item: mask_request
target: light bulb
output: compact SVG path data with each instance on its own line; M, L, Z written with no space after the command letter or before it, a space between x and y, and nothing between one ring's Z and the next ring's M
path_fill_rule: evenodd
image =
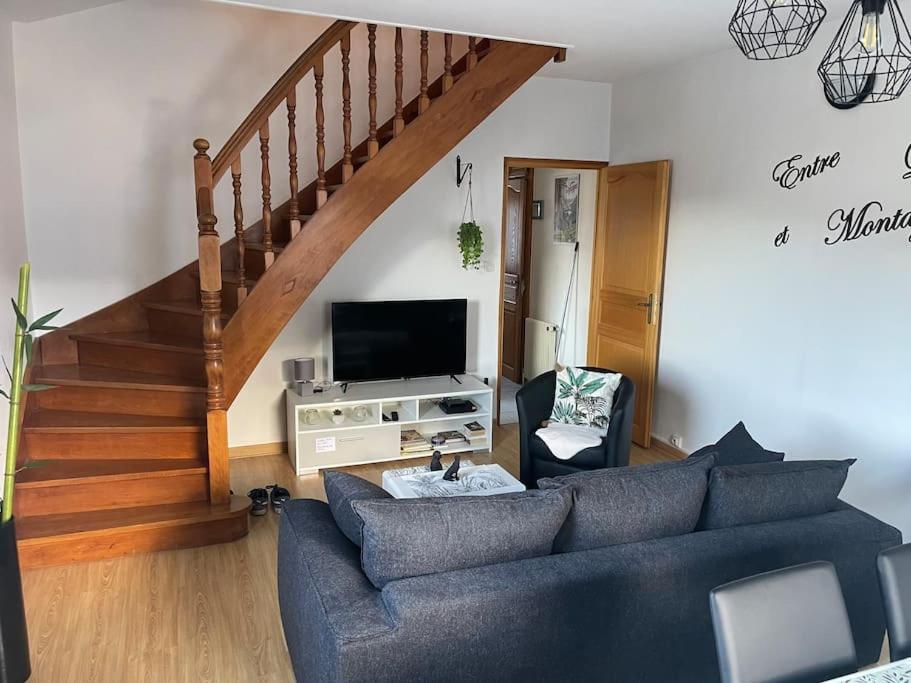
M877 50L879 43L879 36L878 25L879 13L874 11L863 14L859 41L863 47L868 52L873 52Z

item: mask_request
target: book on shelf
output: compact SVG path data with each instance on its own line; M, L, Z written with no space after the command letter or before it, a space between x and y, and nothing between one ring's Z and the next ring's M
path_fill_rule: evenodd
M404 429L401 433L400 440L401 452L413 452L427 450L430 446L428 441L419 431L412 429Z
M472 421L464 425L469 437L486 434L486 430L483 425L476 421Z
M456 430L447 430L439 432L436 436L437 439L443 441L444 445L449 445L455 443L465 442L469 439L461 432Z

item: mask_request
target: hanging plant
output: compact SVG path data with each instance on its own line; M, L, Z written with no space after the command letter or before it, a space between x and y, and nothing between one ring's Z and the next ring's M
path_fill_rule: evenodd
M481 257L483 253L483 239L481 227L472 220L461 224L458 233L458 242L462 257L462 265L463 269L479 269L481 264Z
M469 166L468 189L465 208L463 212L462 222L458 230L458 243L462 258L462 269L480 269L483 250L483 234L481 226L475 221L473 210L472 183L471 171ZM466 221L466 213L470 217Z

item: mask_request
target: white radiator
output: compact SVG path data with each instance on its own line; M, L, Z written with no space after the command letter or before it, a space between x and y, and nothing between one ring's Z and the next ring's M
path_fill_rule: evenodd
M525 345L523 374L526 381L555 368L557 336L558 326L531 318L525 318Z

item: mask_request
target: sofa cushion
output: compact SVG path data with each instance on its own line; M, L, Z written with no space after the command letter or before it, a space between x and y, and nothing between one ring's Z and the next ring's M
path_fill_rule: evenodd
M766 450L750 435L742 420L716 443L699 449L689 456L697 458L713 452L716 456L715 465L720 466L747 464L782 461L786 457L784 453Z
M709 479L709 488L698 529L713 529L777 521L825 513L835 510L838 505L838 496L845 482L849 468L856 460L850 459L839 461L799 461L760 463L734 466L720 466L713 469Z
M361 547L361 520L355 513L351 506L352 501L360 500L389 499L393 497L382 488L362 478L343 472L330 470L324 473L324 482L327 498L331 513L337 525L344 535L356 545Z
M538 486L544 490L567 488L572 491L574 503L566 522L555 542L555 552L570 552L684 534L694 530L699 519L707 487L708 473L715 462L712 455L706 457L631 467L613 468L583 472L538 481Z
M569 491L552 491L531 491L493 496L353 501L352 508L362 521L363 542L361 560L363 570L373 584L380 589L389 582L405 578L496 564L552 554L554 540L573 504Z

